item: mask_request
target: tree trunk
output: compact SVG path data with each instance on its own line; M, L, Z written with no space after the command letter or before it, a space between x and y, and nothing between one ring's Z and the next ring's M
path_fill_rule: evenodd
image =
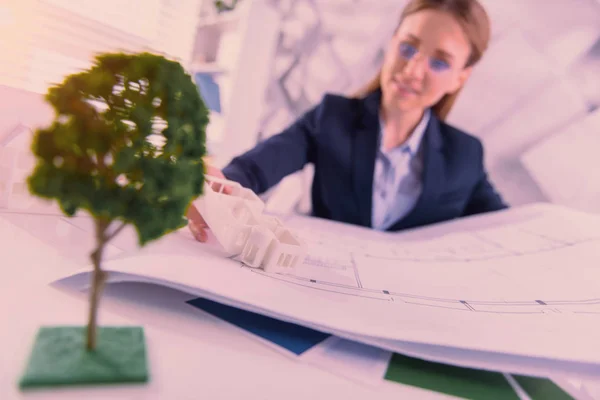
M107 275L106 272L101 270L101 265L103 249L107 241L105 236L105 232L109 224L100 220L95 220L96 238L97 249L91 254L91 258L94 268L92 278L89 303L89 317L87 329L87 350L95 350L96 346L97 316L100 297L106 280Z

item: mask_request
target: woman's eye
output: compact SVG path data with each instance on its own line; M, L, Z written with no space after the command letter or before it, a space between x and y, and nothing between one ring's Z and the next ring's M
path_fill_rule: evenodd
M409 59L413 57L417 52L417 50L415 46L414 46L410 44L404 43L400 45L400 53L403 58Z
M430 61L430 65L433 70L438 72L443 71L449 68L451 66L446 61L439 59L433 59Z

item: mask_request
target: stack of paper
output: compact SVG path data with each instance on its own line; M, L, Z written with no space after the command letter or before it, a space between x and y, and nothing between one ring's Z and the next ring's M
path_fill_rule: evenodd
M327 369L336 369L350 378L367 383L389 380L445 392L468 397L476 390L525 390L530 398L532 389L558 391L556 386L534 378L572 376L594 379L600 378L600 342L596 339L600 319L600 218L552 205L533 205L442 224L402 234L384 233L321 220L295 217L286 222L309 240L309 254L297 271L288 275L269 274L222 257L219 252L185 239L181 233L171 235L133 255L103 263L113 282L147 282L170 287L199 297L190 304L217 316L306 361ZM88 285L90 268L60 279L74 288ZM257 325L257 316L267 319ZM191 245L183 256L180 249Z
M310 254L295 274L276 275L245 267L199 246L195 256L152 252L151 247L131 257L106 262L104 268L110 271L110 281L143 281L164 285L221 303L391 351L432 361L496 371L544 376L567 373L596 377L600 375L600 344L596 335L600 314L600 219L556 207L531 207L488 215L478 228L416 241L407 236L390 234L382 241L380 233L331 224L334 240L322 229L312 229ZM87 270L68 278L88 281ZM310 228L312 219L288 222ZM343 236L335 230L346 230ZM328 225L318 220L315 225ZM446 225L438 229L453 228Z
M445 364L429 362L329 335L315 330L221 304L202 298L197 298L187 303L226 321L270 346L274 349L336 375L367 385L377 385L386 381L412 386L462 398L477 399L574 399L568 392L577 394L579 399L583 397L576 388L563 380L560 386L549 379L517 375L513 376L496 372L456 367Z

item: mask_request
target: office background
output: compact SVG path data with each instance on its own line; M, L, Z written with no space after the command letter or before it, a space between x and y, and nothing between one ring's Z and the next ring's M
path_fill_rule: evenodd
M89 65L95 51L150 51L162 53L181 62L195 80L212 111L208 137L213 163L220 165L265 138L276 133L317 102L325 92L350 94L374 75L382 59L382 52L406 0L239 0L232 9L218 10L212 0L78 0L5 0L0 3L0 157L0 207L25 207L23 179L30 165L26 152L31 129L50 120L52 113L41 97L48 85L61 80L64 75ZM448 120L481 138L486 148L486 163L491 178L509 203L517 205L540 201L549 201L600 214L600 170L594 161L600 145L600 0L482 0L492 18L493 34L490 49L474 73ZM287 179L267 195L269 210L281 212L309 212L310 167Z

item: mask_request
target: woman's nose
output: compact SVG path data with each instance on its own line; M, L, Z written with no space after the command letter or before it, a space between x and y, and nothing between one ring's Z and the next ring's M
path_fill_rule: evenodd
M425 75L426 67L425 63L426 61L424 58L417 55L408 60L404 66L402 73L408 78L418 80L422 79Z

